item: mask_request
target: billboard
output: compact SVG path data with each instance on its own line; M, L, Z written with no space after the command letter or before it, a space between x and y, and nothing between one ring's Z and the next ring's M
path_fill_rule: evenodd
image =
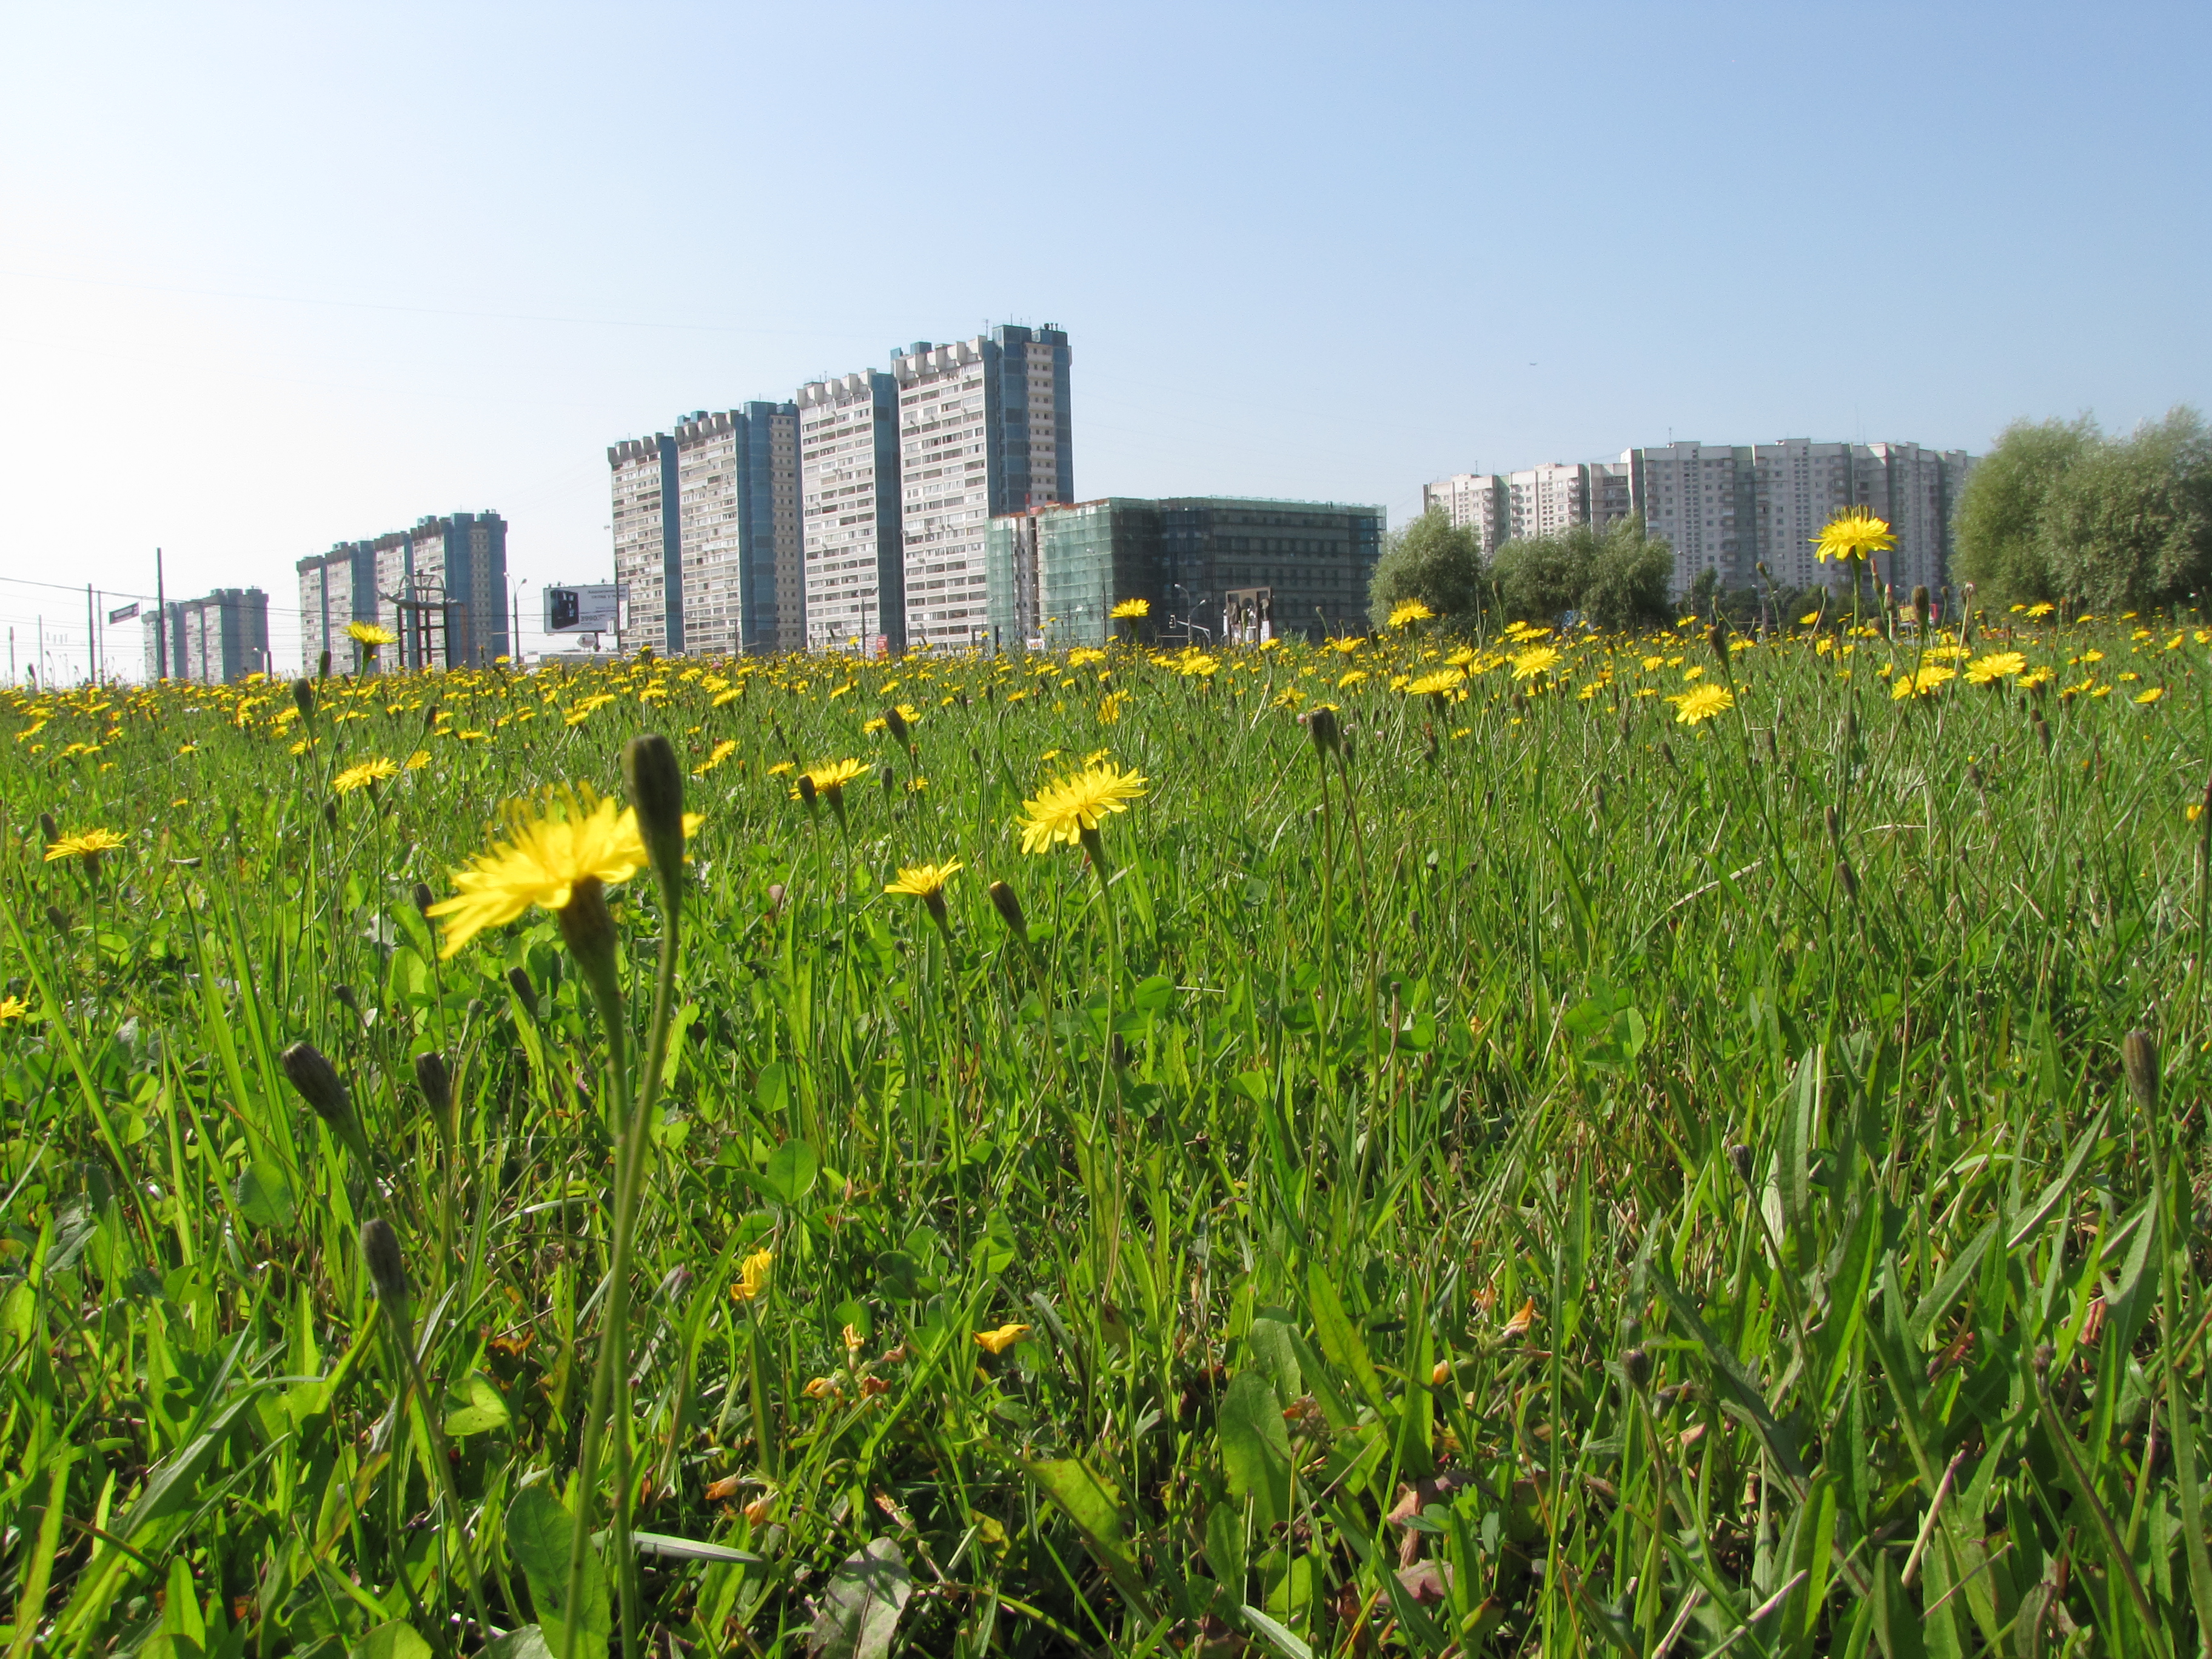
M545 587L543 591L544 604L544 630L549 633L596 633L614 631L618 628L617 613L618 584L603 584Z

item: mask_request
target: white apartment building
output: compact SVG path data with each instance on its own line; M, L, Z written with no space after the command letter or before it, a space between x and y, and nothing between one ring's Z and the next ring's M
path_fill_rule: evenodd
M903 650L907 639L901 508L897 383L889 374L863 371L805 385L798 392L798 459L807 649L873 652L878 638L893 653Z
M892 356L892 378L896 381L906 643L910 647L963 648L984 636L989 622L985 548L990 519L1073 500L1067 339L1060 329L1003 325L965 341L942 345L921 341Z
M615 576L628 601L624 644L665 654L684 650L679 521L672 512L663 512L678 500L675 440L663 433L650 438L623 441L609 447Z
M1424 510L1440 509L1455 524L1476 528L1486 560L1507 539L1554 533L1578 522L1601 528L1639 513L1650 534L1669 542L1675 554L1674 590L1679 596L1708 570L1726 587L1751 586L1762 561L1777 585L1810 586L1836 580L1837 571L1817 562L1814 544L1822 526L1838 511L1858 506L1890 522L1899 541L1894 557L1881 560L1881 576L1904 592L1920 583L1940 589L1949 567L1952 512L1974 459L1963 451L1936 452L1912 443L1851 444L1796 439L1756 446L1717 446L1689 441L1626 450L1618 461L1552 465L1505 475L1462 474L1424 486Z

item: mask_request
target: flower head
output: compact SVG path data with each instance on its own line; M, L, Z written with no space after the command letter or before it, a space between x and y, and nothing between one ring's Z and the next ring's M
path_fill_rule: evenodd
M1988 653L1970 662L1966 672L1966 677L1971 684L1980 685L1989 684L2003 678L2019 676L2026 672L2027 663L2024 655L2018 652L1998 652Z
M1529 679L1547 672L1558 665L1561 659L1561 653L1555 647L1538 646L1519 653L1511 659L1511 673L1515 679Z
M1861 506L1838 514L1812 539L1819 561L1847 560L1893 549L1897 541L1887 521L1875 517Z
M1435 613L1420 599L1407 599L1395 605L1388 620L1388 626L1394 629L1406 629L1421 622L1433 619Z
M2138 705L2150 705L2160 700L2166 694L2166 687L2154 685L2137 694L2134 700Z
M568 908L578 884L589 879L609 886L627 881L646 866L648 858L634 811L598 796L587 785L545 793L533 809L521 803L511 804L507 811L507 837L454 875L457 895L430 906L428 915L454 918L447 926L441 957L450 957L482 930L516 920L533 906L557 913ZM685 814L684 826L687 836L700 821L699 814Z
M811 784L815 793L835 801L841 796L842 788L872 771L872 766L850 757L816 767L802 775ZM799 798L798 792L793 790L793 799Z
M1095 831L1105 815L1126 811L1127 802L1144 796L1147 780L1110 762L1056 781L1024 803L1022 844L1024 853L1045 852L1057 842L1078 843L1086 833Z
M122 848L126 844L123 837L104 828L96 828L58 838L45 848L44 861L53 862L73 857L79 858L95 866L105 854Z
M1031 1327L1022 1323L1008 1323L991 1330L975 1333L974 1339L978 1346L994 1355L1001 1355L1029 1334Z
M27 1018L30 1010L27 1004L21 997L11 996L0 999L0 1024L9 1024Z
M1726 688L1718 684L1705 684L1695 686L1677 701L1677 723L1694 726L1717 716L1733 707L1735 697Z
M1414 695L1442 696L1457 689L1465 680L1465 672L1458 667L1448 667L1423 676L1410 682L1404 689L1407 695Z
M1123 600L1114 605L1109 614L1113 619L1142 619L1149 617L1150 607L1148 599L1139 598Z
M340 795L347 794L397 776L400 769L397 763L386 757L374 757L342 770L333 780L333 789Z
M372 649L397 642L397 634L378 624L356 621L348 623L346 633L354 641Z
M1909 675L1899 675L1893 685L1893 701L1902 701L1915 696L1933 696L1942 684L1956 678L1956 671L1943 665L1927 665Z
M739 1279L731 1286L730 1294L734 1301L748 1304L757 1300L765 1290L774 1260L773 1250L763 1249L747 1256L741 1265Z
M927 900L940 896L944 887L951 876L965 866L957 860L941 864L929 863L899 868L897 879L884 887L885 893L908 896Z
M2040 619L2052 615L2055 606L2049 601L2039 601L2027 607L2025 614L2032 619Z

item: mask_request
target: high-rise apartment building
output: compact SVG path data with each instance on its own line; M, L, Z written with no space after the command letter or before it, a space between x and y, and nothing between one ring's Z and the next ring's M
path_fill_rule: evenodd
M878 638L894 653L906 648L907 612L901 495L898 384L892 375L878 371L863 371L805 385L798 392L798 459L804 562L805 621L807 649L872 651Z
M797 409L794 404L755 401L729 411L694 411L676 422L674 431L610 447L616 574L629 599L628 641L663 653L758 653L796 648L803 640Z
M1962 451L1935 452L1912 443L1855 444L1785 439L1771 445L1716 446L1691 441L1629 449L1615 462L1551 465L1508 475L1459 475L1424 487L1424 506L1477 532L1486 559L1507 539L1550 534L1583 522L1600 528L1640 513L1650 533L1669 542L1675 556L1674 591L1679 596L1709 570L1724 587L1750 586L1762 562L1776 583L1806 586L1834 579L1833 568L1818 564L1812 543L1837 511L1858 506L1890 521L1899 540L1895 556L1882 559L1881 577L1903 589L1920 583L1940 588L1948 574L1953 510L1974 459Z
M329 552L297 561L303 660L311 666L325 649L341 667L355 661L355 646L346 631L353 622L380 625L396 636L396 644L379 650L377 663L386 670L482 666L512 653L506 560L506 522L498 513L489 512L424 516L411 530L386 532L371 539L337 544Z
M981 637L988 625L986 528L992 519L1073 499L1068 343L1063 330L1006 325L962 342L943 344L920 342L892 355L892 376L897 385L905 636L908 647L964 647Z
M267 596L260 588L219 588L203 597L142 613L146 678L152 682L163 670L161 631L167 631L167 670L170 678L203 684L232 684L252 673L270 672Z

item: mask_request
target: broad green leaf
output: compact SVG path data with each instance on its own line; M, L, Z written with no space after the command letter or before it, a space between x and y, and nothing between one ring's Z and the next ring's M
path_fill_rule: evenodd
M1261 1372L1248 1370L1235 1376L1223 1397L1217 1414L1217 1429L1231 1491L1238 1497L1255 1502L1258 1524L1266 1528L1290 1519L1291 1462L1290 1444L1279 1401L1270 1381Z
M349 1659L433 1659L433 1650L428 1642L406 1621L395 1620L374 1626L350 1650Z
M912 1594L912 1580L901 1551L892 1540L878 1537L844 1561L826 1587L805 1649L810 1659L883 1659L889 1654L899 1619Z
M1384 1407L1382 1387L1363 1336L1352 1324L1334 1281L1318 1261L1310 1267L1308 1274L1309 1300L1317 1337L1324 1354L1340 1371L1348 1376L1368 1404L1379 1412Z
M802 1141L794 1139L783 1141L770 1155L761 1179L769 1194L786 1206L795 1206L813 1188L819 1173L819 1158L811 1146Z
M522 1488L507 1510L506 1527L509 1552L525 1572L532 1601L549 1642L557 1653L562 1645L567 1613L567 1580L574 1527L569 1510L541 1483ZM586 1547L582 1609L575 1651L593 1659L605 1653L612 1627L607 1575L597 1547Z

